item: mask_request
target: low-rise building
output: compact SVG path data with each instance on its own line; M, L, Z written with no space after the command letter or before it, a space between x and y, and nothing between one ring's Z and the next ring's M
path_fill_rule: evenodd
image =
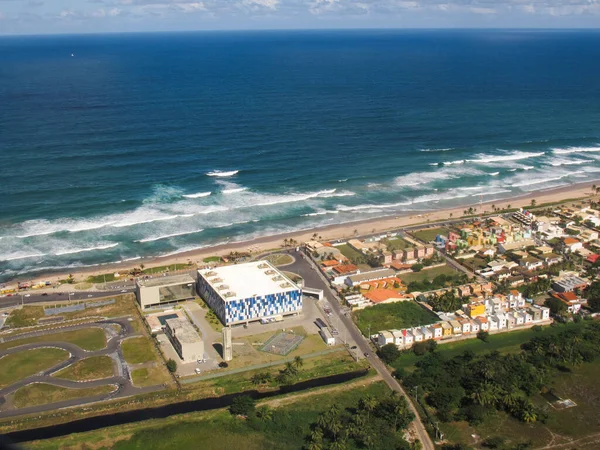
M577 276L573 275L567 275L555 280L552 284L552 288L559 293L564 292L571 292L575 290L581 289L585 289L589 283L587 281Z
M382 346L395 343L393 334L389 331L380 331L378 337L378 342L379 346Z
M331 346L335 345L335 338L331 333L328 328L322 328L318 331L326 345ZM381 337L381 332L380 335Z
M204 359L204 343L196 331L187 319L179 318L172 318L165 320L165 332L179 356L185 362L192 362L200 359Z

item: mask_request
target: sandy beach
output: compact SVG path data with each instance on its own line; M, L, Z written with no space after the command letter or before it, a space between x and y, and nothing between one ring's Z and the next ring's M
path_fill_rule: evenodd
M71 271L77 281L82 281L89 276L129 270L142 264L147 267L181 264L191 262L198 265L205 264L202 259L212 256L222 256L234 251L250 252L255 255L281 247L284 239L293 239L300 243L308 241L316 234L319 240L331 240L344 239L369 234L389 231L412 225L432 223L445 220L462 218L464 210L473 207L476 214L492 214L492 205L500 209L531 206L531 200L535 199L537 205L560 202L569 199L578 199L592 196L591 181L545 191L537 191L526 195L493 202L473 203L458 207L401 215L397 215L359 221L290 233L260 237L256 239L213 246L169 256L141 259L120 264L108 264ZM69 273L52 273L36 275L35 280L54 280L64 279Z

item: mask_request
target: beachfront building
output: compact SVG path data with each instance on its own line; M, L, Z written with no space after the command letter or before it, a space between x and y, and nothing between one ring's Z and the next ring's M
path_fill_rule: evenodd
M255 321L265 318L299 314L302 310L302 290L281 272L267 261L257 261L248 263L201 270L198 271L198 293L215 312L221 321L227 326Z
M204 358L204 343L196 331L186 318L173 318L165 320L165 332L179 356L185 362L193 362Z
M158 276L153 278L141 279L136 281L136 297L142 309L154 307L160 307L191 299L196 296L195 281L190 275L184 274L185 275L165 276Z

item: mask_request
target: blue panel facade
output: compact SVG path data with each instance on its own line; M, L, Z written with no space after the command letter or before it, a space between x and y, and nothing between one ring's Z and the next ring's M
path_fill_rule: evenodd
M225 325L229 325L242 322L258 320L264 317L279 315L288 315L302 310L302 292L299 290L270 294L263 296L257 296L244 299L233 300L225 302L221 297L203 277L199 277L198 282L198 291L201 296Z

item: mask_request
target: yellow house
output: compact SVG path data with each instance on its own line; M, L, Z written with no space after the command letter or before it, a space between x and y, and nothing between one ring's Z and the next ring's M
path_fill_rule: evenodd
M476 318L476 317L485 315L485 305L482 303L472 303L474 304L470 304L467 308L467 312L470 318Z
M443 322L442 324L441 322L442 332L442 336L451 336L452 334L453 328L449 323L445 322Z

